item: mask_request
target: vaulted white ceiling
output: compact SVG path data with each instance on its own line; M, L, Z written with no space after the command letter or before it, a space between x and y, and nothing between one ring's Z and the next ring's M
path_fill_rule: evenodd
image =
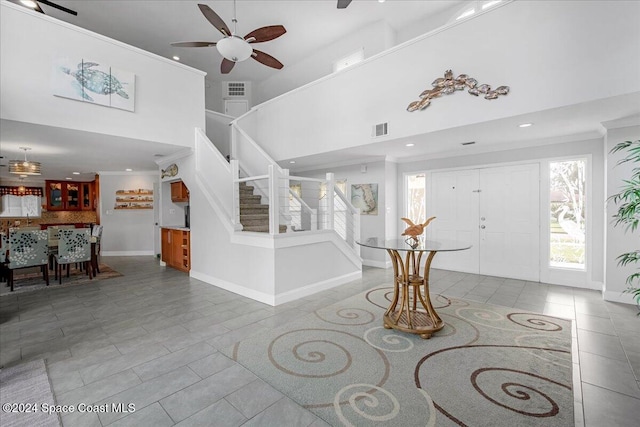
M598 137L602 131L601 122L640 114L640 92L584 104L561 106L547 111L435 132L410 140L388 140L363 147L297 159L295 165L283 164L293 170L310 169L320 166L363 162L389 158L406 161L428 157L469 153L564 141L569 139ZM450 1L389 0L381 4L376 0L356 0L345 10L336 9L336 0L303 0L273 1L237 0L238 33L243 35L259 27L280 24L287 28L287 33L278 39L261 44L259 48L279 59L287 67L300 61L315 51L339 42L343 38L372 23L384 20L398 33L418 35L422 23L454 17L470 2ZM168 58L178 54L182 63L207 72L207 80L229 80L219 73L220 56L214 48L173 48L169 43L177 41L217 41L222 37L198 10L197 3L207 4L232 27L233 2L229 0L173 1L134 0L130 1L113 1L59 0L58 4L77 11L78 17L41 5L46 14ZM173 154L182 148L142 141L135 141L84 132L76 132L3 120L0 124L0 152L4 157L0 163L6 165L8 159L21 158L23 154L17 147L27 145L34 149L30 155L46 165L44 178L65 179L74 171L82 172L81 179L90 179L95 171L122 171L126 168L137 170L155 170L157 155ZM235 80L264 81L279 72L249 59L237 65L229 76ZM109 144L85 144L88 138L108 140ZM522 129L516 125L525 122L535 122L533 127ZM4 166L0 171L0 177L6 180L9 176ZM462 147L460 142L477 141L476 145ZM413 147L405 147L409 142L424 142Z

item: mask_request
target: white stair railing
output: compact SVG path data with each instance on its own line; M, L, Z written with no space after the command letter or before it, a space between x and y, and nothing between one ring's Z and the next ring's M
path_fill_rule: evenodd
M245 182L254 187L254 194L262 196L262 202L269 205L269 235L279 234L283 229L287 231L302 231L335 230L358 255L360 246L356 244L360 231L359 212L335 185L335 179L333 173L328 173L325 179L319 179L289 175L289 170L282 168L242 129L235 123L231 123L231 162L233 204L232 215L234 224L240 224L240 195L239 184ZM292 190L292 185L300 190L300 195Z

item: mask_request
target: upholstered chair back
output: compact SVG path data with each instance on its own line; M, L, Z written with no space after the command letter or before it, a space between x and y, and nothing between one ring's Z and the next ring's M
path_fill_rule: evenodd
M0 264L5 263L6 259L6 253L8 249L8 240L5 234L1 232L0 237Z
M15 229L10 231L9 240L9 262L8 267L11 269L16 269L47 264L48 262L48 234L46 230L25 230Z
M62 264L89 261L91 260L91 256L90 229L86 228L80 229L63 229L59 230L58 256L57 257L58 262Z

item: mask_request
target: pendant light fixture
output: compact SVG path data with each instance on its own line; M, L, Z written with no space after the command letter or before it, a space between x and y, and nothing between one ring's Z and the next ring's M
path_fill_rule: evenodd
M31 149L27 147L19 147L20 149L25 151L24 160L13 160L9 161L9 172L14 174L23 175L41 175L41 166L40 162L28 161L27 158L27 151Z

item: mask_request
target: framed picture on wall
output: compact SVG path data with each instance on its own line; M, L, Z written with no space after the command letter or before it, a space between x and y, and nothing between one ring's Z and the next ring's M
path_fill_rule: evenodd
M351 184L351 202L353 206L360 209L360 215L378 215L378 184L373 183L371 184Z

